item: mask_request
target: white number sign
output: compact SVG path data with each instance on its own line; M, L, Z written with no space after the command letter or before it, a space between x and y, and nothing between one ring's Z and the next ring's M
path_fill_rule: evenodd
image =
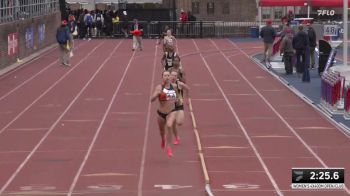
M324 36L338 36L338 26L336 25L324 25Z

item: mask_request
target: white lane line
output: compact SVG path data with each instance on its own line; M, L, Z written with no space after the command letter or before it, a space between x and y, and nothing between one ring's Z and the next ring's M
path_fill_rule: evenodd
M16 71L21 69L22 68L23 68L33 62L34 62L39 59L45 56L54 51L55 51L56 48L58 48L57 45L53 47L52 46L48 46L53 48L51 48L47 51L44 52L38 56L26 62L21 65L20 65L17 67L8 71L3 74L0 73L0 80L15 72Z
M324 127L314 126L310 126L308 127L295 127L295 129L302 130L336 130L336 128L334 127Z
M84 98L85 101L104 101L104 98Z
M0 134L1 134L14 122L19 118L36 103L44 96L49 92L58 84L65 79L66 75L67 76L83 62L98 48L105 42L103 42L98 45L92 50L82 59L73 67L60 78L38 97L30 104L25 108L15 117L6 125L0 130Z
M37 150L40 146L54 129L58 124L63 117L78 99L80 96L85 90L93 80L102 68L103 66L102 64L99 68L85 85L70 103L67 107L46 133L33 149L27 156L25 159L11 176L6 182L0 190L0 196L10 184L24 167ZM102 43L95 47L90 53L86 55L86 59L92 53L100 46L105 42L102 42ZM118 46L119 47L122 41L115 47L115 50ZM60 80L64 78L63 76Z
M238 82L237 83L241 81L238 79L233 80L231 79L226 79L222 81L227 82L236 82L234 83Z
M283 138L294 138L292 136L286 135L258 135L256 136L252 136L252 138L269 138L267 139L276 138L280 139Z
M2 96L0 97L0 101L7 97L14 92L32 80L45 71L49 68L56 64L58 61L59 60L55 60L55 61L51 63L40 71L35 74L23 82L19 85L14 88L13 89Z
M118 93L122 84L123 84L126 75L130 67L131 63L134 58L136 52L133 52L133 55L132 55L122 76L109 104L99 125L91 142L83 160L78 170L70 187L67 196L71 196L77 183L83 169L90 155L94 145L98 137L104 123L109 113ZM111 58L115 52L119 47L123 41L118 44L99 68L96 73L97 74L101 69Z
M212 170L214 171L209 171L207 172L214 173L264 173L264 171L236 171L226 170L218 171Z
M62 120L62 122L79 122L83 123L88 122L96 122L100 120L98 119L65 119L67 120Z
M303 139L295 130L285 119L272 105L255 87L243 74L237 67L235 64L234 64L228 59L226 57L223 53L222 55L227 61L228 62L231 64L232 68L236 70L239 74L249 85L261 98L278 117L288 128L298 139L304 146L318 161L322 166L326 168L328 167L327 165L314 151ZM349 189L345 186L344 185L344 189L349 195L350 193ZM244 51L240 50L242 53L243 54L249 58L249 57ZM216 48L218 46L212 41ZM232 45L236 45L232 42L231 43Z
M49 68L56 64L58 61L59 60L55 60L55 61L51 63L43 69L35 74L29 78L13 89L7 93L0 97L0 101L2 100L20 88L32 80L45 71ZM83 44L80 44L77 48L81 45Z
M251 120L275 120L276 118L277 117L272 117L264 116L266 117L259 116L255 116L257 117L248 117L244 119Z
M222 101L225 99L201 99L197 98L199 99L191 99L194 101L207 101L211 102L216 101Z
M47 130L50 128L15 128L11 129L7 129L10 131L40 131Z
M110 112L111 114L124 115L140 115L145 113L143 112Z
M243 125L236 112L233 108L230 102L224 92L222 88L215 77L213 73L206 60L204 59L202 54L200 52L200 55L207 69L215 83L225 100L229 108L234 116L240 127L245 136L253 150L260 163L262 166L268 177L275 189L278 194L278 195L282 196L283 194L277 184L270 172L261 156L258 151L247 132L247 131ZM194 44L198 51L199 49L195 41L192 38L192 40ZM221 50L220 53L223 53Z
M142 190L144 175L144 170L146 158L146 152L147 148L149 131L150 127L150 120L151 102L149 101L147 113L146 124L144 141L142 153L142 157L141 161L139 177L138 188L138 196L142 196ZM155 50L153 67L152 74L152 78L151 82L150 93L149 95L151 96L153 91L155 79L155 71L157 63L157 59L158 45L156 45L156 49Z
M242 146L211 146L209 147L204 147L202 148L211 149L246 149L250 147Z
M226 95L233 96L254 96L257 94L251 93L229 93Z

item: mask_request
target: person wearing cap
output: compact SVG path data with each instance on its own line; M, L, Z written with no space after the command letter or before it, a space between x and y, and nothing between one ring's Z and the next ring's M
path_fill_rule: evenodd
M272 26L272 19L271 21L270 19L266 21L266 26L262 28L260 32L260 36L263 38L264 46L264 51L263 56L264 54L263 60L260 62L265 63L266 61L269 62L270 62L271 58L272 49L275 37L276 37L276 32L274 28Z
M285 67L286 74L288 75L293 73L293 69L292 60L294 53L293 47L292 44L293 38L292 29L288 28L290 29L285 29L285 35L282 40L280 47L280 52L283 53L283 60Z
M310 63L311 69L314 69L315 67L315 49L317 45L316 38L316 34L314 29L311 25L311 22L307 22L307 32L309 40L309 44L310 58Z
M60 59L62 64L68 66L70 66L69 60L70 56L71 46L71 40L72 36L71 35L68 27L67 26L68 22L65 20L64 19L61 23L61 25L57 30L56 35L56 39L59 45L60 55Z

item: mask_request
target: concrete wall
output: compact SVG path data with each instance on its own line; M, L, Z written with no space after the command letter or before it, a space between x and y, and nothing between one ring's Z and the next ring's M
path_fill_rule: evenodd
M21 59L26 57L46 47L56 43L56 37L55 39L56 30L60 23L60 12L55 12L54 14L37 17L30 19L22 20L9 23L1 24L0 27L0 69L10 65L16 62L17 58Z

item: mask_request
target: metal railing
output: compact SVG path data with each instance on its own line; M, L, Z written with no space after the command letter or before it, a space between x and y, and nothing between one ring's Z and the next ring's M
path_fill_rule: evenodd
M177 37L190 37L194 38L213 37L226 37L251 36L251 28L260 26L258 22L235 22L213 21L193 21L184 23L177 21L152 21L148 22L144 21L139 21L143 26L144 31L143 36L147 38L153 38L161 36L166 26L168 26L173 30L173 34ZM124 36L122 29L126 24L122 22L118 24L114 24L113 30L114 28L113 34L116 36ZM129 27L131 24L131 22L127 22Z
M0 24L5 23L21 20L29 18L50 14L59 10L59 6L58 1L60 0L1 0L0 3Z

